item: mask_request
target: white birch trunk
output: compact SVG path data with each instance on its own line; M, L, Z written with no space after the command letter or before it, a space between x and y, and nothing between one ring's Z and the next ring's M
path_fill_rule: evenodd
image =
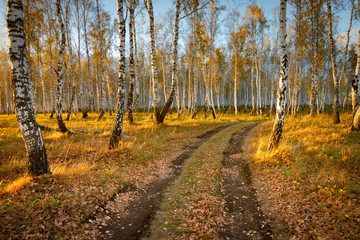
M239 115L238 114L237 107L237 80L238 82L237 77L237 53L234 54L236 54L235 59L235 63L234 74L235 72L234 81L234 100L235 116Z
M177 60L178 44L179 24L180 4L180 0L176 0L176 6L174 24L174 31L173 44L172 65L172 76L171 87L169 96L166 101L160 112L159 117L156 117L157 123L163 123L165 117L170 107L173 102L176 88L177 84ZM164 79L164 89L165 87L165 77ZM148 3L152 1L148 0ZM155 53L154 55L154 60L155 58ZM152 4L151 7L152 9ZM178 93L177 96L178 97Z
M359 34L358 45L357 63L355 73L354 78L352 81L352 89L351 93L352 97L352 107L353 113L354 115L357 111L358 107L357 95L358 96L359 77L360 65L360 29L358 33Z
M156 58L155 51L156 53L155 42L155 37L154 20L153 9L152 0L147 0L147 8L149 16L149 22L150 42L150 52L151 60L152 80L152 85L153 83L152 90L153 98L154 112L156 120L157 123L161 122L160 116L159 101L159 92L158 81L156 63Z
M103 40L101 35L101 31L100 16L98 0L96 0L97 17L97 21L98 23L97 28L99 37L99 41L100 61L100 79L102 96L101 101L101 113L98 119L99 120L101 119L107 109L106 100L105 80L104 74L104 70L103 51Z
M331 62L332 70L332 75L334 83L335 88L334 95L333 116L333 121L335 124L340 123L339 108L339 103L340 89L339 80L337 77L336 70L335 49L334 40L332 34L332 17L333 19L331 8L331 0L327 0L328 14L327 12L328 24L328 35L330 51Z
M312 35L313 33L312 42L313 51L312 70L311 92L310 109L310 115L313 116L315 115L316 111L315 103L317 99L318 92L317 81L318 58L318 33L317 14L314 12L317 12L317 8L316 10L313 4L312 9Z
M77 53L78 57L78 67L79 85L79 96L78 100L79 100L78 104L81 111L84 112L85 109L84 104L85 101L84 96L83 86L81 68L81 29L80 10L80 5L79 7L80 2L79 1L81 0L76 0L75 2L77 19L78 45Z
M71 86L71 93L70 104L68 112L68 115L66 119L67 120L69 121L70 119L71 112L73 111L75 99L76 97L76 90L75 73L75 69L74 59L71 41L71 32L69 28L70 23L69 22L69 14L68 9L67 7L66 16L66 29L68 46L70 59L71 74L71 78L70 82Z
M360 29L359 31L358 42L358 46L357 63L354 78L352 81L352 100L353 112L356 112L354 117L353 126L355 129L360 130L360 108L358 107L358 103L357 99L359 82L360 64Z
M90 92L93 92L92 73L91 63L90 58L88 42L87 31L87 6L85 1L83 8L83 28L84 34L85 48L87 60L88 70L88 75L89 75L88 79L90 90ZM83 118L86 118L88 114L87 114L93 104L93 94L86 94L90 97L89 98L87 106L85 103L85 94L83 94Z
M114 126L111 133L110 138L109 145L109 149L117 148L119 141L120 141L123 127L123 114L125 106L125 39L126 29L125 22L123 14L123 0L117 0L117 4L119 31L119 37L120 41L119 48L119 64L118 87L118 94L117 99L116 116Z
M276 115L275 120L271 134L268 149L270 150L278 147L281 137L283 129L285 113L285 104L286 92L288 73L288 58L287 54L286 31L286 10L287 0L280 0L280 16L279 20L280 26L280 54L281 64L279 84L278 89L276 111Z
M37 176L46 173L50 173L45 147L40 128L36 121L32 108L31 96L29 94L29 82L27 73L26 54L26 42L23 26L24 15L23 8L23 4L21 0L7 0L7 23L10 45L10 54L12 77L13 93L17 119L26 147L29 158L28 168L29 174Z
M254 86L254 81L253 77L254 75L254 71L255 57L253 52L252 56L253 56L251 68L251 78L250 76L251 80L250 79L251 83L251 87L252 101L252 113L250 114L255 115L256 111L255 107L255 103Z
M63 67L64 57L66 39L65 36L65 27L64 23L62 19L61 12L62 10L60 0L56 0L56 8L58 23L60 27L61 35L60 34L59 51L59 56L57 70L56 75L57 73L57 88L56 101L57 99L56 110L57 114L56 115L57 123L59 127L60 131L64 133L69 131L68 130L63 121L62 115L63 107L63 99L62 101L63 95L63 75L64 71Z
M132 23L132 29L129 31L132 31L133 35L133 39L134 57L134 64L135 86L135 95L133 103L131 107L132 107L132 111L134 111L135 107L138 104L140 91L139 85L140 87L139 78L138 60L137 57L137 50L136 33L135 20L134 13L131 17L130 15L130 20ZM134 6L134 12L136 7L137 6Z
M134 90L135 77L134 66L134 41L133 26L132 26L134 18L134 4L133 0L130 0L129 5L130 18L129 25L129 54L130 54L129 58L130 78L129 89L127 106L128 116L128 121L133 124L133 110Z

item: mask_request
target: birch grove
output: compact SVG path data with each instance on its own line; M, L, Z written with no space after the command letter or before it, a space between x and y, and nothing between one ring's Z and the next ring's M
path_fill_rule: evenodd
M158 5L150 0L143 1L129 0L121 2L124 23L128 28L128 34L121 43L124 47L127 40L130 47L122 52L124 60L118 60L118 46L116 25L107 8L108 2L95 0L69 0L65 1L45 0L25 3L25 23L24 32L27 37L26 52L30 94L34 115L51 113L50 118L56 113L56 120L62 133L67 131L62 114L67 113L67 122L82 115L83 119L99 112L99 119L109 120L108 116L104 117L105 111L128 118L129 122L133 122L135 113L148 111L157 124L166 124L165 119L170 112L177 112L179 117L190 115L194 118L208 117L210 110L213 118L225 114L233 114L237 116L247 112L260 116L271 116L274 108L277 112L276 119L279 130L284 120L283 112L296 116L305 112L313 116L320 114L332 114L335 123L340 121L340 113L351 110L356 115L358 103L358 81L353 80L356 65L358 44L354 43L354 28L358 20L357 1L345 0L336 5L333 0L315 1L289 0L295 11L289 13L288 38L287 79L283 68L279 68L279 22L268 18L268 10L254 3L243 5L243 13L236 9L227 9L224 1L173 1L173 10L162 16L156 13ZM0 55L2 79L0 83L0 113L12 113L16 110L11 98L10 69L8 55L4 50ZM333 22L344 10L338 6L348 7L350 23L344 32L339 35L340 27ZM280 108L275 98L277 92L276 81L282 78ZM274 14L279 17L278 10L273 9ZM123 101L119 103L119 93ZM118 76L119 69L124 72ZM288 92L284 95L285 85ZM119 105L122 109L119 114Z

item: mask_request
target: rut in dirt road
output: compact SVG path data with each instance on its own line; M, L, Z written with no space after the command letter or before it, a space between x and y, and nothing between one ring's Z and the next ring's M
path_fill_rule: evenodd
M219 127L213 130L207 132L197 137L199 140L185 147L185 151L172 161L170 167L173 169L170 175L164 178L161 178L149 183L145 189L138 189L133 192L134 198L127 206L124 214L119 215L115 212L111 212L107 215L114 220L101 228L101 239L115 239L119 240L123 239L125 240L140 239L146 235L150 227L151 222L153 219L166 189L181 173L183 163L205 142L212 136L233 124Z
M269 224L269 220L265 218L259 203L256 198L256 192L252 185L252 177L248 162L244 155L244 148L247 143L245 141L247 134L258 124L253 124L236 133L234 133L227 148L223 151L223 166L221 171L222 179L222 196L225 201L225 225L220 235L224 239L236 239L247 240L254 239L258 240L263 239L272 239L272 233Z

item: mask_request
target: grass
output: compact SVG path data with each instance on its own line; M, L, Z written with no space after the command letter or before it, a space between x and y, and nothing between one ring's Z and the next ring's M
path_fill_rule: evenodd
M287 226L290 235L294 235L298 239L360 239L360 211L359 207L360 181L360 159L359 132L348 132L351 114L341 114L342 124L333 125L329 116L325 114L312 118L304 114L296 118L286 116L283 137L278 150L270 152L266 150L273 119L253 117L247 114L236 118L232 115L225 115L215 120L209 117L205 119L200 114L195 120L186 115L179 118L174 114L167 117L164 125L157 125L144 113L135 113L135 124L124 123L124 136L118 149L111 150L107 149L111 129L115 117L106 115L102 121L96 121L98 115L92 114L86 119L81 119L80 113L65 124L71 129L104 130L102 134L91 134L77 133L72 135L62 134L58 132L44 132L43 134L52 174L30 179L26 174L27 157L23 141L14 115L0 115L0 220L2 224L0 228L0 239L24 239L60 239L74 236L85 239L98 237L95 226L87 220L96 213L97 207L105 202L126 186L135 185L141 188L147 183L157 178L157 173L166 171L171 158L198 135L222 125L238 121L255 121L266 119L271 120L261 124L253 134L251 140L250 158L259 186L261 200L273 217ZM222 153L233 131L241 127L240 123L217 134L201 147L185 165L185 170L169 191L159 213L156 217L152 239L171 237L186 238L217 238L217 226L221 223L219 200L219 166ZM37 122L56 129L56 121L38 113Z
M219 227L223 224L223 220L220 191L221 187L220 178L220 169L223 156L222 152L226 147L233 133L240 130L247 123L240 123L226 129L215 135L195 152L192 157L187 160L180 176L166 194L160 210L157 214L151 228L151 235L148 239L217 239Z
M81 119L81 115L75 116L69 122L65 122L69 129L102 130L106 132L99 134L86 134L77 132L71 135L51 131L43 132L44 139L52 174L46 175L32 179L26 175L26 169L27 159L24 144L14 115L0 115L0 155L1 159L0 172L0 220L2 224L0 231L0 238L11 238L56 239L67 238L70 231L72 235L82 238L94 238L97 230L86 220L96 212L97 206L104 203L125 186L134 185L141 186L157 177L155 173L166 168L172 155L181 150L182 147L199 135L213 128L239 120L229 115L215 120L199 117L193 120L186 116L179 118L174 114L167 117L164 125L158 125L144 113L136 113L135 118L135 124L124 123L124 135L119 148L112 150L107 149L110 133L115 117L106 115L102 121L96 121L98 114L92 114L86 119ZM56 120L38 113L37 121L41 124L49 127L56 128Z
M332 124L331 119L327 113L316 117L304 116L296 117L286 117L285 122L282 141L278 149L271 152L266 151L269 135L272 126L272 122L263 123L254 134L252 145L252 162L261 185L267 190L264 194L267 198L266 202L270 207L271 211L277 213L277 219L287 223L291 233L301 239L360 239L360 210L359 206L360 196L359 188L360 178L360 132L348 132L351 121L351 114L343 114L341 124L336 125Z

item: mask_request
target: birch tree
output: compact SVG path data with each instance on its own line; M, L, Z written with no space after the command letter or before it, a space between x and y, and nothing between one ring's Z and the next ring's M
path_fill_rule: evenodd
M126 29L123 10L123 0L117 0L117 10L119 30L119 41L120 39L119 48L119 62L118 85L118 92L117 101L116 114L115 123L110 136L109 149L117 148L119 141L120 141L123 127L123 115L125 104L125 39Z
M288 58L287 54L286 31L286 10L287 0L280 0L280 15L279 19L280 27L280 57L281 63L280 72L280 76L278 88L276 110L276 115L275 120L272 131L270 135L270 139L268 147L268 150L278 147L282 134L284 122L285 112L285 102L287 83L288 73Z
M90 57L88 40L88 36L87 23L89 14L89 10L91 6L91 2L87 0L82 0L83 14L83 29L84 33L85 49L87 59L88 73L88 77L90 89L90 92L93 93L92 72ZM94 104L94 98L91 93L89 96L89 100L87 106L85 106L86 99L86 95L84 93L83 96L83 112L83 118L85 118L88 116L88 112L91 111L91 108ZM81 62L79 62L79 78L81 78L81 66ZM79 57L80 59L80 54Z
M335 50L335 46L333 37L332 32L333 32L332 28L333 24L332 23L333 19L331 7L331 0L327 0L327 6L328 10L327 14L328 26L328 36L330 51L331 64L333 83L334 81L334 95L333 116L333 123L335 124L340 123L339 109L340 105L339 103L340 91L340 87L339 80L337 77L336 69Z
M153 102L154 112L155 118L157 123L161 122L160 116L159 99L159 91L157 75L156 60L155 36L154 22L154 18L152 0L147 0L147 9L149 16L149 21L150 43L150 54L151 68L152 88Z
M176 8L175 12L174 29L173 45L172 64L172 75L171 88L169 96L161 110L159 119L157 119L157 123L163 123L165 117L170 107L173 102L176 88L177 80L177 64L178 38L179 24L180 4L180 0L176 0Z
M358 48L357 61L354 78L353 77L352 84L352 99L353 110L354 112L354 108L356 112L354 117L352 129L360 130L360 109L358 106L357 98L358 92L359 81L360 77L359 78L360 68L360 29L358 33L359 34L358 39Z
M70 120L70 116L72 111L76 96L76 92L75 73L75 67L74 60L71 37L70 24L70 19L69 6L70 2L69 0L66 10L66 33L68 45L69 55L70 59L71 75L71 95L70 102L68 110L68 114L66 120L68 121Z
M102 93L100 113L98 120L101 120L106 110L106 102L105 85L104 70L103 51L103 44L102 40L101 31L100 16L98 0L96 0L97 17L98 25L99 44L100 56L100 77L101 91Z
M129 58L130 78L128 101L127 103L128 119L131 124L133 121L133 110L134 90L135 75L134 66L134 33L133 29L134 19L134 11L135 5L134 0L129 0L129 13L130 17L129 24Z
M26 43L24 31L24 21L23 2L20 0L7 0L7 24L10 43L10 53L13 93L17 119L25 144L29 157L28 170L29 174L36 176L41 174L50 173L45 147L40 128L36 121L33 111L31 98L29 90L29 81L27 72L26 55Z
M318 21L319 13L318 15L319 8L318 4L312 1L311 6L311 16L312 42L312 51L313 49L312 61L311 65L312 65L311 84L311 88L310 109L310 116L314 116L316 112L315 106L316 98L317 100L318 88L317 76L318 74L318 25Z
M80 1L82 0L74 0L75 6L76 25L77 29L77 36L78 44L77 48L78 62L78 66L79 86L79 99L78 97L79 103L78 101L80 109L83 113L83 117L86 117L85 104L85 98L83 87L82 77L81 70L81 25L82 21L81 23Z
M62 103L63 85L63 70L64 55L66 39L65 36L65 27L61 14L61 5L60 0L56 0L56 12L58 21L60 28L61 33L59 45L59 53L58 64L56 73L57 77L57 92L56 96L57 100L56 109L57 113L56 115L57 123L59 127L60 131L64 133L69 131L68 130L63 122L62 113L63 107Z

